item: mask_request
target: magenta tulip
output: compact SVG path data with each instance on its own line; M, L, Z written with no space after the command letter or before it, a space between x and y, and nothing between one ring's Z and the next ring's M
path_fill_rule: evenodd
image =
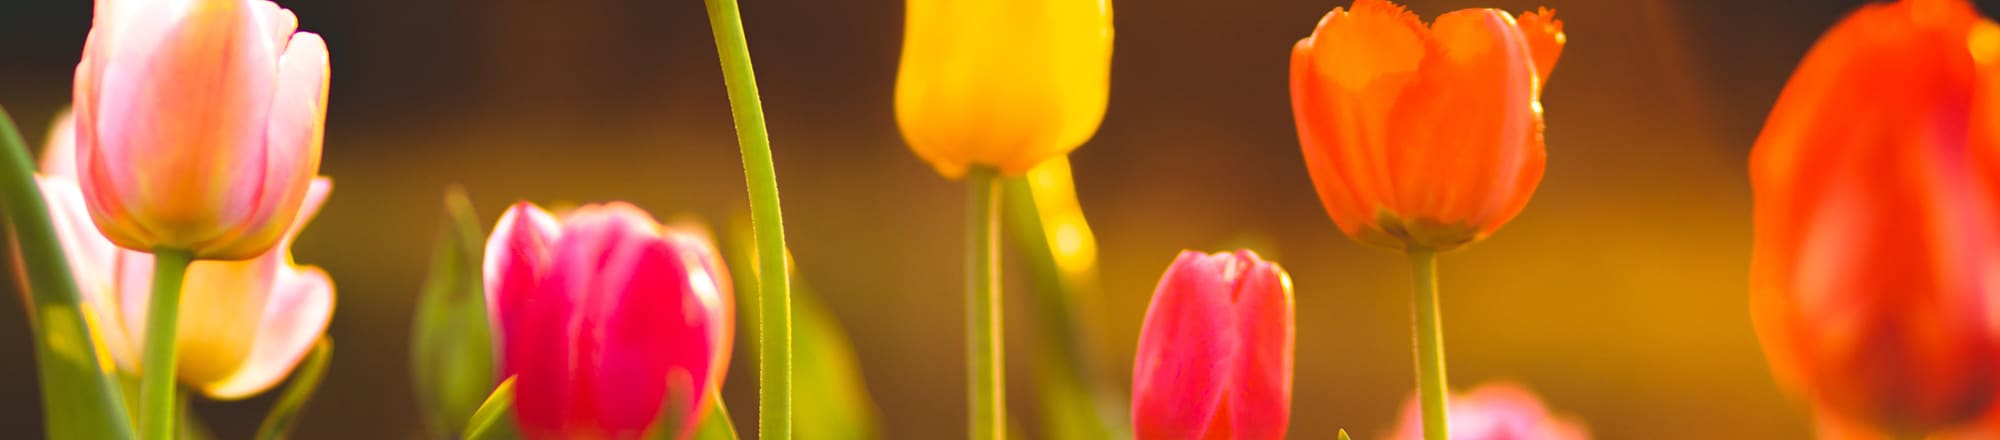
M1264 261L1249 250L1209 255L1185 250L1165 273L1156 290L1142 328L1134 366L1132 418L1138 439L1283 439L1287 427L1293 372L1294 310L1290 278L1277 264Z
M78 178L92 220L119 247L142 251L169 249L191 252L195 258L236 260L252 258L275 246L298 215L319 165L328 79L328 55L323 41L313 33L296 33L297 17L273 3L259 0L99 0L74 84Z
M516 377L516 415L523 432L530 439L633 439L655 430L686 439L710 409L709 400L724 379L733 333L733 309L727 274L705 236L666 229L641 209L622 203L584 206L560 219L528 202L515 204L501 219L486 247L485 280L490 315L500 346L501 372ZM673 426L653 426L667 408Z

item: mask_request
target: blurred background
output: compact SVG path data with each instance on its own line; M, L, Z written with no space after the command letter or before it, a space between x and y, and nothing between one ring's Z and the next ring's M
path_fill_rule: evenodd
M1570 40L1544 96L1549 154L1547 177L1525 212L1485 243L1443 257L1440 268L1451 378L1459 388L1502 379L1527 385L1556 409L1584 419L1599 438L1804 438L1810 431L1805 413L1774 386L1752 331L1745 297L1750 211L1744 160L1767 111L1796 62L1819 34L1859 0L1416 0L1407 5L1425 18L1465 7L1556 8ZM329 204L295 246L297 259L332 273L340 296L330 333L341 347L297 438L420 438L408 366L410 315L428 263L445 187L463 183L487 225L517 198L547 203L630 200L664 218L687 215L722 224L745 208L744 179L702 2L618 0L296 0L280 2L329 42L334 76L322 172L338 182ZM1134 340L1154 283L1178 250L1251 246L1290 269L1296 283L1298 343L1292 438L1329 438L1340 427L1367 439L1387 433L1413 386L1408 272L1401 256L1344 239L1323 213L1300 158L1287 93L1288 51L1338 0L1128 0L1115 3L1116 45L1110 108L1097 137L1072 155L1080 199L1099 240L1102 309L1086 323L1106 341L1094 354L1119 392L1127 388ZM906 150L896 130L891 99L901 35L902 2L763 0L742 5L775 147L790 242L801 272L852 339L888 439L931 439L963 436L962 184L943 180ZM0 15L0 99L38 145L49 118L69 101L71 77L89 25L90 1L11 0ZM28 329L19 301L0 303L0 433L39 433L41 421ZM1013 409L1033 427L1026 274L1016 258L1007 260ZM248 438L272 397L196 406L222 438ZM755 430L754 353L738 350L726 395L739 428Z

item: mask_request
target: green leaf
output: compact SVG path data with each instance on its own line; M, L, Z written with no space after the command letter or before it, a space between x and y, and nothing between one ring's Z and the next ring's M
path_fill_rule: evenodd
M1033 176L1043 170L1037 168L1030 176L1010 178L1003 184L1005 220L1034 283L1029 297L1034 308L1036 386L1042 412L1044 437L1055 440L1090 440L1110 438L1131 438L1126 399L1111 385L1103 382L1090 357L1090 339L1082 322L1083 302L1097 295L1091 274L1066 271L1058 263L1060 257L1051 241L1038 198L1047 197L1074 207L1074 195L1068 185L1052 185L1041 188L1031 185L1029 179L1039 177L1070 179L1069 175ZM1055 214L1076 223L1066 226L1087 231L1080 212ZM1072 239L1087 240L1088 233L1078 233ZM1095 246L1087 242L1075 246Z
M719 392L711 392L712 410L702 421L694 435L694 440L738 440L738 434L726 408Z
M322 337L304 361L296 370L279 399L264 419L255 438L262 440L275 440L287 437L322 380L332 354L333 345L330 338Z
M0 203L15 241L15 255L31 295L31 323L48 439L133 439L132 422L107 359L100 358L80 305L80 296L51 223L47 207L34 179L34 166L23 139L5 110L0 108L0 162Z
M492 340L484 302L482 271L482 255L485 232L462 188L452 187L444 198L444 215L433 251L430 272L420 295L412 326L411 365L416 396L426 424L436 437L446 437L477 409L494 385Z
M877 410L865 387L864 379L850 341L837 319L817 298L794 266L791 288L794 333L793 354L794 438L801 440L864 440L881 438ZM735 297L738 301L739 329L756 329L757 292L755 253L748 219L738 219L730 230L728 247L722 250L736 287ZM756 353L756 337L740 336L735 339L747 345L740 353Z
M469 440L485 440L514 439L519 438L515 423L512 422L514 398L514 377L510 377L497 386L472 415L464 430L462 438Z

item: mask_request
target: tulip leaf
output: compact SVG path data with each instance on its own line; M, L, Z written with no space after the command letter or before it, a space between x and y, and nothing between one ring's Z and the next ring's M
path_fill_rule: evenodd
M464 430L462 438L467 440L510 439L519 438L515 424L511 421L514 402L514 377L510 377L498 385L471 417Z
M708 415L703 419L694 435L694 440L738 440L739 436L719 392L710 392L710 397L713 407Z
M1041 403L1044 438L1056 440L1087 440L1131 437L1130 428L1126 423L1126 401L1111 387L1099 380L1090 357L1089 338L1082 323L1082 301L1095 294L1093 285L1081 275L1068 272L1058 263L1064 258L1050 241L1048 218L1063 218L1075 223L1066 226L1088 230L1080 211L1063 213L1043 213L1040 207L1065 203L1040 204L1037 198L1070 198L1065 202L1074 209L1074 199L1066 166L1053 176L1036 176L1045 170L1039 167L1026 176L1007 179L1003 184L1004 214L1017 248L1027 261L1025 265L1034 282L1030 298L1034 307L1036 387ZM1036 178L1060 179L1061 185L1036 186L1029 181ZM1087 234L1071 234L1073 240L1088 240ZM1068 258L1091 258L1089 253L1079 253ZM1095 243L1076 243L1072 247L1085 248Z
M461 188L454 187L447 191L444 201L444 215L432 253L430 272L419 298L412 327L411 356L414 391L426 424L435 437L446 437L475 412L494 384L492 341L484 303L482 265L484 231L471 204Z
M91 335L75 282L56 236L46 203L34 179L34 166L23 139L4 109L0 109L0 164L0 211L5 211L8 228L15 241L14 256L30 294L30 319L48 439L133 439L133 424L107 358L103 359Z
M838 320L813 293L794 266L791 282L793 326L793 413L795 438L801 440L866 440L881 438L876 407L866 390L864 379L852 346ZM757 289L754 243L747 218L736 221L730 231L729 247L722 252L735 284L740 329L757 329ZM756 337L736 337L747 346L740 353L755 353Z
M322 380L332 354L333 345L330 338L322 337L304 361L299 365L279 399L264 419L255 438L261 440L275 440L287 437Z

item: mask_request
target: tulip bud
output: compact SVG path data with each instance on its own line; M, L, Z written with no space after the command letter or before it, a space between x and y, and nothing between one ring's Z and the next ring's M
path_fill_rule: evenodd
M1590 436L1587 429L1580 423L1570 418L1551 414L1533 393L1519 386L1505 383L1495 383L1480 386L1467 393L1452 396L1449 405L1449 431L1453 440L1508 440L1523 439L1546 440L1588 440ZM1418 401L1413 397L1406 402L1397 430L1388 438L1392 440L1423 440L1422 421Z
M320 268L293 264L289 245L319 209L331 191L331 180L320 178L312 181L298 214L277 245L253 259L238 261L196 261L189 267L184 280L176 339L181 352L176 371L179 382L195 387L214 399L240 399L261 393L286 378L312 348L329 324L335 296L331 279ZM150 295L153 263L151 254L119 248L92 223L73 163L60 159L74 156L73 146L61 133L75 131L61 117L44 152L38 184L50 208L51 219L66 256L97 343L118 369L132 375L142 371L141 354Z
M997 167L1004 175L1019 175L1045 160L1065 154L1083 144L1096 130L1104 113L1108 97L1112 28L1109 0L908 0L903 51L896 86L896 114L901 131L914 152L948 178L958 178L974 165Z
M1382 0L1356 0L1349 9L1334 9L1292 50L1291 89L1295 119L1308 169L1327 212L1346 235L1362 242L1399 249L1421 247L1439 251L1454 249L1486 237L1522 210L1541 178L1545 159L1539 94L1564 42L1561 25L1548 10L1523 14L1518 20L1493 9L1468 9L1445 14L1428 28L1404 8Z
M1774 374L1786 389L1813 402L1817 413L1840 419L1821 424L1857 426L1886 434L1914 436L1962 426L1992 408L2000 388L2000 290L2000 242L1993 225L2000 224L1993 163L2000 151L2000 80L2000 32L1963 0L1910 0L1864 6L1828 31L1807 54L1781 95L1752 151L1750 169L1755 215L1750 281L1753 319Z
M1142 327L1134 366L1132 420L1137 439L1283 439L1288 422L1293 370L1294 310L1290 278L1277 264L1263 261L1252 251L1206 255L1191 251L1183 251L1159 282Z
M100 0L75 79L76 159L81 187L93 222L116 245L132 250L178 249L201 259L241 260L260 255L277 243L298 213L319 165L328 76L327 50L317 34L294 33L297 23L292 13L264 0Z
M524 435L534 439L575 438L636 438L649 430L664 409L678 425L659 427L676 438L687 438L710 408L708 395L718 391L726 372L734 321L726 272L706 238L665 229L641 209L622 203L584 206L562 220L524 201L506 212L487 243L485 279L490 315L501 343L502 374L516 376L516 414Z

